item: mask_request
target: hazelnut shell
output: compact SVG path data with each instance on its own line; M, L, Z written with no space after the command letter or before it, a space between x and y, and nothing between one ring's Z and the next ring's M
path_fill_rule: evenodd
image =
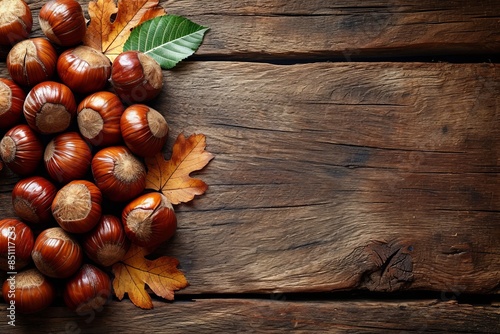
M17 271L23 268L31 262L31 254L34 244L34 234L30 227L16 218L7 218L0 220L0 269L9 272Z
M125 109L121 117L120 124L123 139L128 148L135 154L142 157L150 157L160 152L166 143L168 132L168 125L163 115L154 109L144 104L134 104Z
M6 46L14 45L18 42L28 38L33 26L33 19L31 11L26 2L22 0L11 0L2 2L2 13L0 17L0 45L8 45Z
M57 191L55 185L48 180L40 176L33 176L22 179L17 182L12 191L12 202L14 211L20 218L29 223L38 224L51 222L53 219L51 211L51 205Z
M77 107L77 121L79 130L83 137L93 145L103 147L119 144L122 140L120 125L120 119L124 110L124 106L119 97L112 93L107 91L101 91L92 94L84 98Z
M35 265L40 272L47 276L55 278L67 278L73 275L81 266L83 259L83 253L81 247L76 239L71 235L59 227L53 227L44 230L39 234L35 241L34 247L32 251L32 258Z
M96 267L90 264L84 264L74 276L73 276L66 282L63 293L63 298L66 305L69 309L78 313L79 314L85 314L92 311L100 310L107 302L111 295L111 281L107 273Z
M14 81L4 78L0 78L0 128L9 128L17 124L21 119L23 111L23 106L26 95L23 89L17 85Z
M41 134L54 134L62 132L68 129L72 121L76 115L76 100L70 88L63 84L53 81L46 81L38 84L29 91L23 106L23 111L26 121L31 128Z
M97 264L105 267L110 266L119 261L124 257L128 250L130 245L130 242L126 235L121 221L118 217L111 215L103 215L95 228L83 236L82 241L82 247L89 258Z
M43 5L39 14L39 20L40 26L43 32L50 41L57 45L68 47L69 46L74 46L81 43L86 33L86 23L82 7L76 0L51 0Z
M39 83L49 80L53 77L56 69L57 53L55 49L47 39L38 37L21 41L14 45L8 54L6 62L8 71L12 79L18 84L24 87L32 87Z
M26 124L20 124L9 130L4 136L0 142L0 157L9 168L15 173L22 176L30 175L36 171L42 160L44 147L42 142L38 135Z
M140 103L152 100L160 93L163 87L163 76L161 67L153 58L139 51L131 50L123 52L116 57L112 64L111 81L113 87L117 95L127 104Z
M74 180L62 187L57 193L54 199L51 207L53 215L56 221L65 231L73 233L84 233L90 231L98 222L101 216L101 210L102 194L98 187L86 180Z
M37 269L33 268L18 273L13 280L8 278L3 284L2 289L2 293L5 300L9 305L15 304L15 311L20 313L27 314L35 313L43 310L50 306L55 299L56 291L54 284Z
M145 189L146 179L146 170L143 162L138 159L126 146L111 146L100 150L94 156L91 163L91 168L95 183L101 190L104 196L115 202L121 202L128 201L137 196Z
M57 63L57 72L61 81L65 84L74 92L80 94L89 94L106 88L111 71L111 64L108 58L102 53L90 47L82 45L71 49L65 50L59 57Z
M51 178L56 181L63 184L74 180L83 179L89 169L92 157L92 153L89 146L77 132L66 132L58 135L47 144L44 153L44 161L45 167Z
M142 247L146 247L151 250L155 248L160 244L171 238L175 233L177 226L177 219L173 208L171 204L163 194L156 192L152 192L143 195L133 200L123 209L122 216L122 221L127 237L134 243Z

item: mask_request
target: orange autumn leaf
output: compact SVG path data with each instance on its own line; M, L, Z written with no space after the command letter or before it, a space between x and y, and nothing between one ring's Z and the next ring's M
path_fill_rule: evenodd
M174 291L184 288L189 284L181 271L177 269L179 262L176 258L164 256L154 260L149 260L144 257L148 254L145 249L134 245L132 245L123 260L113 265L112 270L115 277L113 280L113 287L115 294L119 300L123 299L126 292L134 305L144 309L153 309L152 299L145 288L146 283L155 294L168 300L174 300Z
M83 44L89 46L102 52L112 61L123 51L123 46L130 35L132 29L142 23L155 17L161 16L166 14L165 10L158 4L159 0L118 0L117 4L112 0L98 0L96 1L90 1L88 5L88 12L90 17L90 21L84 39Z
M180 134L174 144L171 159L166 161L161 153L146 159L146 163L148 170L146 178L146 188L156 190L161 192L169 199L172 204L177 204L191 201L195 195L200 195L204 193L208 187L206 183L199 179L189 177L191 173L201 169L206 166L213 157L213 155L205 150L206 144L206 137L202 134L191 135L186 139L184 135Z

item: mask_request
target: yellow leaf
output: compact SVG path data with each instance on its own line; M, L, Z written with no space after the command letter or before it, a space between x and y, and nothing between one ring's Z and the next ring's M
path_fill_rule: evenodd
M168 300L174 300L174 291L187 287L188 283L182 272L177 269L179 262L176 258L164 256L154 260L149 260L145 258L147 254L146 250L135 245L132 245L123 260L113 265L112 270L115 277L113 281L113 287L115 294L119 300L123 299L126 292L132 302L137 306L144 309L153 309L152 299L145 288L146 283L155 294Z
M117 4L112 0L98 0L96 1L90 1L88 5L88 11L90 18L90 22L84 39L83 44L94 48L102 52L112 61L123 51L123 45L127 40L133 28L149 19L166 14L165 10L158 4L159 0L118 0Z
M195 195L200 195L204 193L208 187L206 183L199 179L189 177L190 173L201 169L206 166L213 157L213 155L205 150L206 144L206 137L202 134L193 135L187 138L181 133L174 144L171 159L166 161L160 153L150 158L146 158L146 163L148 170L146 178L146 188L161 191L169 200L173 204L177 204L191 201Z

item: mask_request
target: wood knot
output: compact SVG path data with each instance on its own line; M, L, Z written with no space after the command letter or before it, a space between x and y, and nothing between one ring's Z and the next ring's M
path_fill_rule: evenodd
M364 255L367 256L368 267L361 276L361 285L373 291L394 291L404 289L408 287L414 279L413 272L413 263L411 254L413 250L413 246L408 242L394 241L390 242L380 241L373 241L364 248Z

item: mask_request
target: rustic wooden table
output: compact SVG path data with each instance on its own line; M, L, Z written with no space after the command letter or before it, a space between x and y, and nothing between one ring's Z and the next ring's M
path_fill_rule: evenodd
M204 133L215 159L198 175L210 185L208 191L190 204L177 207L179 226L177 236L157 253L177 257L191 286L177 293L174 303L155 299L153 310L143 311L127 301L111 300L103 311L78 316L59 304L37 315L18 316L15 329L8 327L5 308L0 311L0 332L75 333L129 332L133 333L278 332L289 330L307 333L330 332L454 332L483 333L500 332L500 184L498 176L500 169L500 66L500 5L499 1L307 0L213 1L169 0L161 3L170 13L182 15L211 28L197 54L171 71L165 71L166 88L153 106L164 114L170 124L170 147L178 133ZM10 191L17 178L4 172L0 180L0 215L11 216ZM27 1L36 15L45 1ZM36 21L34 35L41 33ZM8 73L2 63L0 75Z

